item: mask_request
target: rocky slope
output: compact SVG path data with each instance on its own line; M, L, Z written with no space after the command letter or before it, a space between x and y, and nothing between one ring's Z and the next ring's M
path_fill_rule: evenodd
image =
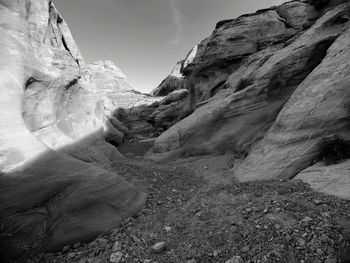
M350 157L348 153L341 149L346 147L349 136L349 96L348 87L349 77L350 5L349 1L331 0L327 1L293 1L235 19L219 22L211 36L200 43L195 49L195 55L191 62L181 66L181 84L185 81L189 94L187 107L192 114L176 124L157 138L148 158L155 160L167 160L186 156L230 152L236 157L232 175L242 181L269 179L278 178L289 179L296 176L309 182L317 190L350 198L350 181L347 175L348 163L341 161ZM323 167L324 160L329 153L324 151L327 145L329 150L337 153L336 168L330 163ZM329 175L330 171L336 171L337 175L333 177ZM315 167L307 168L320 161ZM167 91L166 85L161 90Z
M77 243L72 246L66 246L58 252L42 254L16 262L75 263L96 263L144 262L212 263L268 263L272 262L287 263L297 262L314 263L347 263L346 249L350 246L350 201L312 191L305 183L292 181L273 181L238 183L231 180L228 164L231 158L228 154L224 156L212 156L194 157L184 160L179 160L168 165L155 164L138 159L117 161L114 167L120 174L141 180L143 185L147 187L148 199L143 209L138 215L128 219L119 227L89 243Z

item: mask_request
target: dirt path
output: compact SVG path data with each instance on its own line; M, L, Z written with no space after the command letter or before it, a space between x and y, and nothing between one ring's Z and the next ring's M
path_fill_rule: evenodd
M147 192L149 197L143 210L136 216L128 220L120 227L88 244L76 244L74 248L66 248L60 253L42 255L26 262L92 263L125 262L159 263L174 262L202 263L209 262L241 262L237 260L227 261L235 256L240 256L244 262L308 262L312 263L321 262L332 263L340 262L350 244L350 202L314 192L302 182L282 182L278 181L238 184L232 181L229 174L231 160L229 156L209 156L176 161L168 165L159 165L135 158L115 163L115 169L124 177L143 188ZM159 242L166 242L161 244L158 252L152 250L152 246Z

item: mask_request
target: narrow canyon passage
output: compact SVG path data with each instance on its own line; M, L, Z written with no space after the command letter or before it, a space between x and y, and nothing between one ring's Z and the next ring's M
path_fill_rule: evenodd
M65 20L56 8L53 0L0 0L0 263L133 263L215 263L347 263L350 244L350 0L297 0L258 10L254 13L233 15L212 25L213 31L202 40L191 44L168 76L148 94L140 92L111 60L101 60L86 64ZM95 15L99 9L109 7L102 20L109 25L98 31L84 23L91 39L82 43L95 43L100 32L116 37L111 58L123 57L131 50L127 61L138 65L142 59L134 55L140 50L148 56L147 39L159 40L153 33L164 34L161 22L148 33L139 19L133 20L126 11L124 17L137 24L142 41L129 41L129 37L140 37L127 31L126 35L113 33L120 24L110 24L107 13L117 14L125 5L137 3L138 10L147 11L150 6L140 5L147 1L100 1L92 11L83 14L88 21L99 22ZM145 82L154 77L147 73L151 66L161 68L156 59L170 56L179 43L172 43L171 51L157 53L138 74L137 82ZM169 3L176 22L180 21L180 0L149 1L161 6ZM129 47L122 50L117 46L124 40ZM66 2L73 9L78 0ZM125 29L134 29L127 23L121 25ZM181 30L177 31L176 42L180 41ZM159 12L160 17L168 19L167 13ZM103 51L102 44L93 48ZM110 43L104 37L101 44ZM163 46L159 41L153 48ZM187 3L204 0L181 1Z

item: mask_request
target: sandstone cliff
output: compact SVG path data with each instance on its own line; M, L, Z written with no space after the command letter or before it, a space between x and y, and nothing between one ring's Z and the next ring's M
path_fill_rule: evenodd
M330 1L293 1L235 19L219 22L211 36L199 44L192 62L181 68L181 73L186 82L186 87L189 91L188 108L194 112L162 134L156 141L148 157L155 160L165 160L180 157L216 153L231 152L236 158L235 166L232 170L232 174L241 181L278 178L285 179L293 178L299 173L298 177L312 183L315 189L350 198L350 184L349 177L344 175L348 167L347 162L343 162L333 169L338 175L332 178L329 174L331 166L319 166L302 171L322 159L322 150L325 143L331 137L336 138L345 143L349 140L349 94L348 90L350 25L350 3L346 1Z
M120 96L132 94L123 74L109 62L100 62L86 66L81 55L64 20L54 7L52 1L44 0L11 1L0 0L0 101L0 172L0 215L1 221L0 240L1 256L5 251L7 256L12 252L18 254L30 250L48 250L58 248L64 244L89 239L114 227L122 220L138 211L142 206L146 195L110 169L109 162L123 156L113 146L105 142L105 138L109 133L106 117L115 105L110 93L117 90L118 103L127 101Z

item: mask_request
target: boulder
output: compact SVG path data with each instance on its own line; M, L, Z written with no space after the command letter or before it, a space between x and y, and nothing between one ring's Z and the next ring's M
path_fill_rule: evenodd
M167 95L164 99L160 101L160 105L167 105L171 103L176 102L185 98L188 96L189 92L187 89L179 89L181 90L177 90Z

